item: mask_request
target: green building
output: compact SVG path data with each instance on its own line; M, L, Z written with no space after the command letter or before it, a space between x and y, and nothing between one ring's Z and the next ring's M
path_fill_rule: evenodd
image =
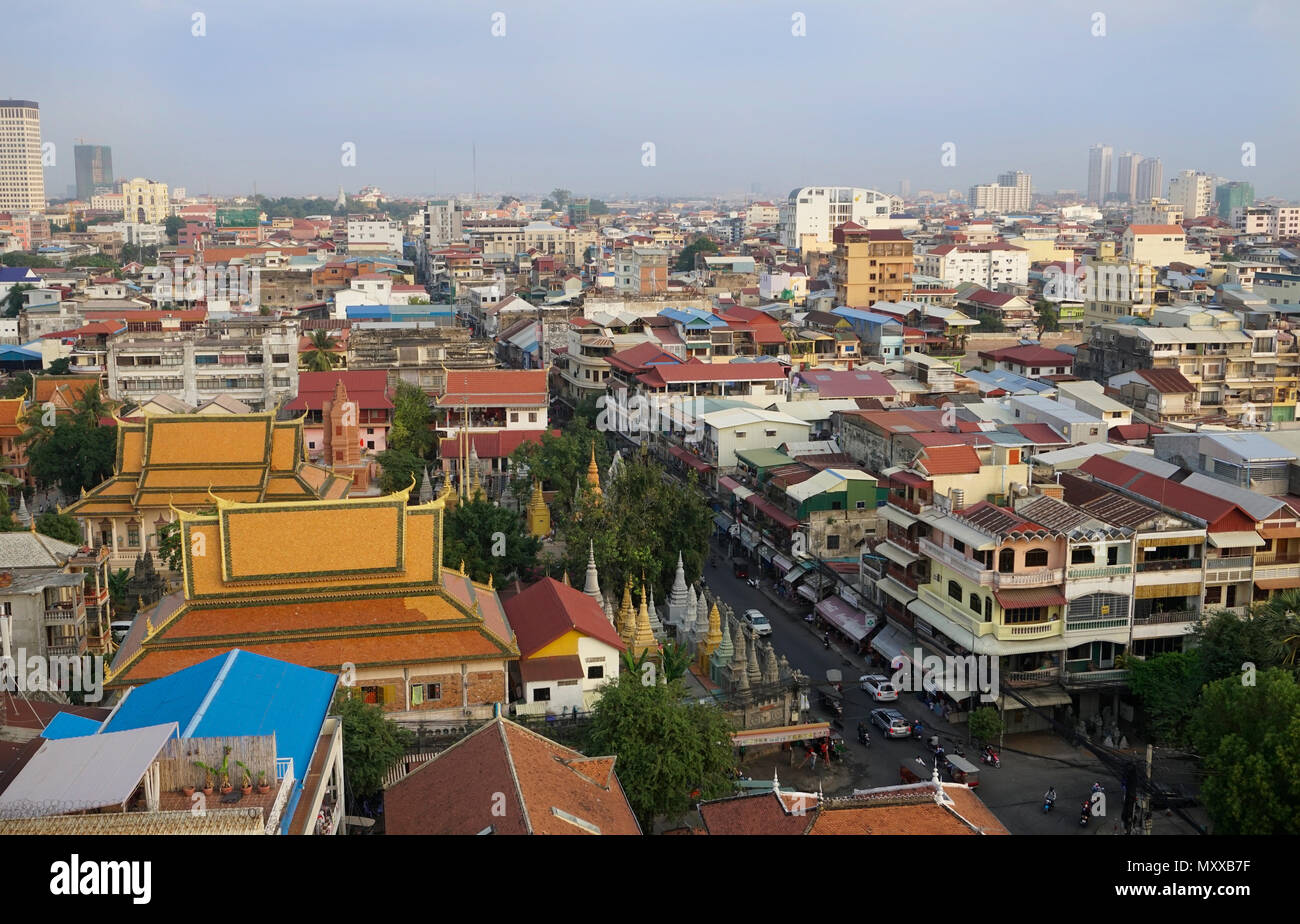
M1215 196L1217 207L1217 217L1230 222L1233 209L1251 207L1255 200L1253 186L1250 182L1234 181L1218 186L1215 191Z

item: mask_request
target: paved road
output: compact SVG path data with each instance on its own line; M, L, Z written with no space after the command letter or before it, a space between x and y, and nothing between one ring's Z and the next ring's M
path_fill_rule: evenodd
M1087 751L1062 748L1063 759L1014 752L1013 738L1003 751L1001 768L981 767L979 795L1013 834L1095 835L1113 833L1122 804L1118 785ZM790 615L759 591L733 576L725 546L714 544L718 567L705 567L705 582L738 613L753 607L767 614L773 628L771 639L779 653L815 683L825 682L827 669L839 669L843 675L845 704L844 735L849 744L850 784L831 794L848 795L851 790L898 784L900 764L906 763L919 775L928 776L933 763L924 745L912 739L886 740L873 726L869 748L856 742L856 724L878 706L858 686L857 679L863 671L861 659L844 657L837 645L825 650L819 634L798 615ZM1108 790L1107 818L1091 818L1086 829L1078 825L1081 806L1096 779ZM904 694L897 702L880 705L898 709L912 722L919 720L931 729L937 717L912 694ZM962 747L971 761L978 763L975 748L966 748L965 725L944 725L939 733L945 748ZM1057 808L1047 816L1042 813L1042 794L1052 785L1058 792ZM817 721L829 718L813 699L812 705Z

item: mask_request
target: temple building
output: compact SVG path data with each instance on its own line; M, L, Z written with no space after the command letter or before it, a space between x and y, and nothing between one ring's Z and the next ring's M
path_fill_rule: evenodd
M351 479L305 460L302 419L276 421L271 413L226 416L190 415L150 416L138 422L118 421L115 474L60 512L74 516L81 524L88 545L109 547L112 568L129 568L144 551L158 552L158 530L176 517L174 510L197 510L212 507L210 491L227 500L240 502L334 500L348 496Z
M214 496L215 512L179 512L184 588L138 616L106 678L106 688L120 689L160 678L234 648L341 675L341 682L400 720L488 718L507 698L508 664L520 656L505 610L492 585L473 582L462 572L442 566L443 522L447 492L427 504L408 506L409 490L381 497L245 503Z
M526 526L528 534L533 537L544 538L551 533L551 523L550 512L542 493L540 480L534 479L533 491L526 512Z
M12 477L22 485L30 486L34 484L34 480L28 471L28 462L25 443L20 442L19 438L26 432L27 428L24 418L25 397L18 397L11 399L0 399L0 470Z

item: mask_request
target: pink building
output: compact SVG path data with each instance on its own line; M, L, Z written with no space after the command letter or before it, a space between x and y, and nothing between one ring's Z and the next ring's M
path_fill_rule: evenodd
M386 370L357 371L300 372L297 396L285 409L300 414L306 412L304 437L309 458L314 459L320 458L324 451L324 438L323 405L332 399L339 381L343 382L349 402L355 403L360 440L364 442L365 454L377 454L387 449L387 433L391 422L393 405L389 396Z

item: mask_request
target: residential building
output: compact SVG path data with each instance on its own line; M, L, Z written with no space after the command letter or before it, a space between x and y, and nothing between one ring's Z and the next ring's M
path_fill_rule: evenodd
M4 657L17 658L20 650L34 656L108 655L112 648L110 625L113 619L109 587L110 564L108 550L84 548L48 537L30 528L0 534L0 648Z
M996 292L1002 286L1027 286L1030 262L1028 250L999 240L984 244L962 245L944 244L930 249L920 256L924 275L936 277L949 286L955 287L965 283L973 283Z
M433 249L461 242L463 234L462 222L464 210L454 199L440 199L430 201L422 213L423 241L426 248Z
M435 402L436 407L445 411L445 416L437 430L444 437L449 437L462 430L475 431L520 430L533 431L548 429L548 370L449 370L445 386Z
M392 720L412 722L490 717L507 699L507 665L519 655L501 603L494 589L442 564L446 493L427 503L408 505L408 491L377 497L348 498L334 503L235 501L218 488L206 496L213 512L181 515L184 588L138 616L121 647L106 685L116 690L156 679L206 659L214 647L234 645L248 651L333 673L350 664L353 694L382 707ZM303 542L304 536L330 536L329 543Z
M590 712L606 684L617 681L623 652L628 648L605 613L593 557L587 574L594 586L585 591L546 577L504 600L508 620L515 634L520 653L517 676L512 675L512 700L517 701L516 713L560 715L569 712Z
M1173 203L1163 198L1140 199L1134 209L1132 220L1134 225L1148 225L1171 226L1180 225L1184 219L1183 206L1179 203Z
M1150 420L1160 425L1201 416L1199 400L1200 388L1175 369L1169 368L1137 369L1111 376L1108 380L1109 387L1119 391L1121 400Z
M1171 203L1181 206L1185 220L1210 215L1214 204L1214 178L1208 174L1192 170L1184 170L1170 180L1168 198Z
M118 422L115 473L62 511L78 519L89 546L105 546L112 552L112 567L129 567L144 551L158 552L158 530L175 518L175 511L201 509L212 504L211 488L228 497L246 501L306 499L336 499L347 496L349 481L302 459L303 419L275 421L269 413L240 415L186 415L146 416L138 422Z
M167 184L137 177L123 182L121 190L123 198L123 216L126 221L144 224L163 224L171 212L171 208Z
M1067 375L1071 373L1074 361L1073 355L1034 344L1029 344L978 352L978 357L981 361L981 368L985 371L1008 371L1031 378L1044 376Z
M1042 396L1018 395L1007 398L1013 419L1017 422L1034 423L1045 423L1064 436L1071 445L1085 443L1103 443L1107 441L1108 426L1102 419L1066 403Z
M869 308L878 301L901 302L910 291L913 262L912 242L896 229L868 229L850 221L836 227L833 232L834 251L832 276L839 305L855 308Z
M569 267L580 267L585 266L587 251L598 246L598 233L593 230L584 230L574 227L562 227L546 222L531 222L523 228L525 249L542 254L557 256ZM650 291L660 291L667 286L665 277L663 288Z
M1153 437L1156 458L1244 489L1268 496L1289 494L1290 470L1297 460L1296 454L1268 438L1266 434L1244 432L1199 432L1180 434L1160 434Z
M394 254L401 255L403 251L403 230L404 226L402 222L373 218L358 218L350 216L347 220L347 245L349 254Z
M1087 190L1087 198L1089 202L1099 205L1103 204L1111 191L1112 185L1111 177L1113 150L1112 146L1099 144L1089 148L1089 164Z
M500 835L637 835L643 833L614 771L616 756L588 757L499 716L387 787L384 794L386 832L391 834Z
M785 507L800 524L800 528L806 533L804 547L811 556L825 560L850 557L856 562L862 544L877 535L877 478L859 469L834 467L824 469L807 479L785 487Z
M140 401L158 394L170 394L194 406L224 393L243 402L256 411L271 409L296 395L298 384L298 329L296 321L245 317L239 320L213 321L191 331L138 332L116 337L109 342L107 361L107 395L115 400Z
M847 222L852 222L861 227L881 227L895 211L901 211L901 199L872 189L852 187L810 187L794 188L780 207L781 242L789 250L825 251L832 248L832 231Z
M1256 235L1263 235L1273 238L1291 238L1300 236L1300 206L1286 206L1268 205L1234 209L1231 219L1236 230L1245 234Z
M1137 200L1138 171L1143 159L1143 155L1126 152L1119 156L1117 163L1117 180L1116 191L1119 197L1126 203L1131 203Z
M968 204L971 209L992 211L1002 213L1028 211L1031 203L1032 185L1030 174L1020 171L1012 171L999 176L997 183L972 186L968 198Z
M304 436L308 458L323 458L325 445L324 432L329 412L325 406L331 403L339 382L344 385L348 402L354 406L351 417L359 429L363 452L376 455L387 450L387 435L392 422L393 405L390 399L387 373L381 369L325 372L300 372L297 395L282 408L286 413L304 417Z
M42 147L39 105L36 101L13 99L0 99L0 210L12 209L38 211L43 210L46 204L43 174Z
M1122 256L1130 262L1162 267L1177 262L1187 263L1191 265L1202 265L1209 259L1204 255L1187 252L1185 234L1182 227L1176 224L1134 224L1126 228L1122 237Z
M786 442L799 442L808 440L811 428L809 423L787 414L750 407L739 407L698 414L698 422L702 429L702 438L699 443L700 457L716 473L727 474L735 471L739 467L738 453L748 450L774 447Z
M448 370L496 369L497 363L491 341L476 339L467 327L446 325L436 322L415 321L395 322L353 322L347 341L347 365L348 370L381 369L387 370L392 386L402 380L416 385L429 394L436 395L443 391Z
M103 188L110 192L114 184L111 151L110 146L77 144L74 148L74 160L76 183L76 198L84 202L91 201L96 192Z
M1091 381L1059 381L1057 385L1058 399L1061 403L1070 406L1101 419L1111 431L1118 426L1126 426L1132 423L1132 411L1131 407L1105 394L1105 387L1099 383Z
M1159 158L1145 157L1136 166L1136 178L1134 196L1136 201L1146 201L1152 198L1161 196L1164 191L1162 162ZM1134 222L1143 220L1135 217Z
M861 356L868 358L881 358L886 360L903 357L905 351L904 326L895 318L885 314L845 307L837 307L830 313L846 320L861 342Z
M652 247L628 247L618 252L615 264L615 291L621 295L658 295L667 291L668 263L668 249Z

